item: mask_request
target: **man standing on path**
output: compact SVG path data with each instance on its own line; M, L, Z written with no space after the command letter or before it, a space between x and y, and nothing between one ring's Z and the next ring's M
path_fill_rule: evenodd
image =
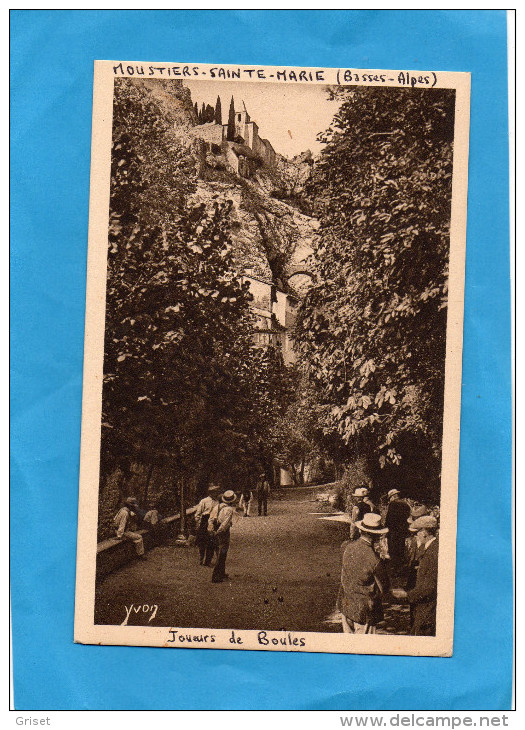
M267 514L267 506L268 498L270 491L270 485L266 477L265 472L261 472L258 479L256 491L257 491L258 505L258 516L264 515L265 517Z
M250 508L252 500L252 490L250 484L251 480L250 475L246 474L244 478L243 485L241 491L241 497L239 503L239 508L243 507L242 508L244 517L250 517Z
M125 501L123 505L114 518L114 523L116 531L116 537L119 539L126 538L134 543L137 556L141 558L145 558L144 553L145 552L143 539L141 534L137 532L137 528L134 522L138 505L136 498L132 497L128 497Z
M196 544L199 550L200 564L209 566L212 560L214 551L214 542L208 531L208 526L210 515L213 509L218 503L218 498L221 488L213 484L208 487L208 495L200 501L195 512Z
M233 519L234 510L233 505L236 500L236 494L231 490L226 490L222 496L220 502L215 505L210 514L208 526L208 530L212 539L215 543L218 551L217 561L212 574L212 583L218 583L229 577L225 571L226 559L230 542L230 531Z
M356 525L357 521L361 521L366 513L376 512L376 508L369 498L369 491L367 487L363 486L355 489L353 495L356 500L352 509L351 515L350 538L352 540L358 539L360 534Z
M408 520L410 516L410 507L405 501L400 499L400 491L397 489L391 489L387 495L389 502L385 519L385 525L388 529L388 534L387 538L389 555L391 560L391 566L396 574L405 562L405 542L408 535Z
M439 547L436 535L437 527L437 521L435 517L428 515L416 519L409 528L411 532L416 533L420 545L419 552L419 562L415 587L407 591L400 589L392 589L392 595L399 599L405 599L409 602L413 619L411 635L426 636L435 636L436 628L437 585L438 573L438 557Z
M365 514L362 520L355 523L360 535L359 539L348 543L343 555L339 608L342 615L343 632L348 633L371 634L376 633L376 624L383 618L381 597L388 589L388 578L384 562L378 555L376 551L381 536L388 533L388 529L381 527L381 516L371 512Z

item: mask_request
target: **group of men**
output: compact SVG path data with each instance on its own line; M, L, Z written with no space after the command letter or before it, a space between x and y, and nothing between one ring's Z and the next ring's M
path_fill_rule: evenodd
M383 600L389 596L409 603L411 631L413 635L434 636L436 631L436 616L438 561L437 519L422 505L409 506L402 498L398 489L388 491L388 505L383 522L379 511L371 500L367 486L354 490L355 499L351 514L350 540L344 544L340 590L338 602L344 633L372 634L383 617ZM233 490L223 491L219 485L211 484L205 497L198 504L194 515L196 540L201 565L210 566L216 557L211 579L214 584L227 580L226 563L237 496ZM133 541L138 558L144 558L144 543L137 524L153 530L162 518L157 509L142 511L135 497L127 497L114 519L116 537ZM265 474L260 473L255 490L257 495L259 516L266 515L270 487ZM253 494L251 489L244 489L241 502L244 514L248 517ZM404 586L391 587L392 583L401 581Z
M270 492L270 485L265 472L261 472L258 477L255 489L253 489L248 483L244 486L241 492L241 497L239 501L239 507L243 509L243 513L244 517L250 517L250 509L253 499L254 491L257 498L259 516L267 516L268 504L268 499Z
M222 491L219 485L212 484L208 489L208 494L199 502L194 516L195 522L196 543L199 549L200 565L211 566L215 554L216 560L212 575L212 583L218 583L222 582L229 577L225 570L226 560L230 542L230 534L237 497L235 493L231 490ZM257 495L259 516L267 516L268 498L270 491L270 486L264 472L259 474L255 491ZM249 517L252 498L252 490L246 487L242 490L240 503L245 517Z
M198 547L201 565L211 566L214 556L216 560L211 581L218 584L228 578L225 568L230 541L230 534L237 495L231 490L223 491L220 486L211 483L207 496L198 503L194 517L195 523L196 543ZM119 539L126 539L134 543L137 556L142 559L146 558L143 538L139 528L154 529L162 518L157 509L142 510L136 498L130 495L123 502L114 519L115 536ZM265 472L260 472L254 490L247 487L243 489L240 504L246 517L250 516L250 510L253 492L257 495L259 516L267 516L270 485Z
M410 606L411 633L415 635L434 636L436 629L436 618L438 555L437 519L421 504L411 508L400 496L399 490L391 489L388 493L388 505L383 525L379 511L369 498L368 487L360 487L354 491L355 503L352 510L350 541L344 545L339 603L344 633L375 634L377 624L383 619L382 600L390 593L395 599L407 601ZM390 587L393 578L398 579L404 575L404 587Z
M138 532L139 524L145 529L154 529L160 521L162 517L156 508L148 510L142 510L139 505L138 501L134 496L129 496L124 501L114 518L115 535L119 539L127 539L134 543L136 553L139 558L144 559L145 555L144 544L142 534Z

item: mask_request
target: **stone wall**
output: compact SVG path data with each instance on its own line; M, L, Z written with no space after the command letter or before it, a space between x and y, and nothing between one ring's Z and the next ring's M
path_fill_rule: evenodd
M208 123L194 127L191 131L192 135L207 142L219 145L221 145L223 140L223 126L213 123Z
M113 537L97 543L96 580L99 581L115 570L137 558L134 543L125 539L120 540ZM165 519L152 530L140 530L146 551L158 545L164 544L176 538L181 530L181 521L180 514L175 514ZM194 506L186 510L186 520L191 521L196 508Z
M233 150L230 145L226 145L224 150L226 159L228 164L234 172L239 173L239 159Z
M98 541L114 537L114 528L113 519L121 504L122 499L128 496L136 497L142 509L147 510L156 507L163 515L172 514L180 509L180 486L175 477L172 469L167 467L141 463L137 461L131 464L129 472L125 473L118 467L109 474L106 478L102 478L99 490ZM196 497L196 479L185 484L185 503L189 505L194 504Z

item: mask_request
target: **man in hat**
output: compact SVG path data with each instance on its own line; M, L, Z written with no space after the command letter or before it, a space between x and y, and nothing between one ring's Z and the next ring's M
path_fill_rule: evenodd
M417 576L417 571L419 555L419 542L416 533L410 531L410 527L415 520L423 516L428 515L429 511L427 507L422 505L414 505L411 509L410 516L407 521L408 529L409 534L405 542L405 550L407 566L407 571L406 590L414 589Z
M217 561L212 574L212 582L218 583L229 577L225 571L226 559L230 542L230 531L233 519L234 510L233 506L236 500L236 494L231 490L226 490L219 501L213 508L210 514L208 525L208 531L217 548Z
M138 507L138 503L135 497L127 497L123 505L114 517L114 522L117 538L130 540L134 543L137 556L143 559L145 550L142 535L136 531L136 526L134 523L137 513Z
M363 519L357 522L356 526L359 531L359 539L348 543L343 555L339 607L342 617L343 632L348 633L371 634L376 633L376 624L383 618L381 597L388 589L388 578L384 563L378 555L376 550L381 537L388 533L388 529L381 526L381 515L370 512L364 515Z
M355 524L359 521L362 520L365 514L371 512L376 512L375 506L369 498L369 490L365 485L354 489L353 495L356 501L353 506L351 514L350 539L353 540L359 538L359 531Z
M417 570L417 576L414 588L407 591L400 589L392 589L392 595L399 599L406 599L410 605L413 621L411 635L435 636L436 628L436 615L438 568L438 539L436 535L437 527L437 520L431 514L417 518L410 526L410 531L416 534L420 545L419 552L419 564Z
M267 516L267 506L268 498L270 491L270 485L266 476L266 472L262 471L259 476L256 489L258 501L258 514L260 517L262 515Z
M220 491L220 487L212 483L208 489L208 494L198 504L194 517L195 523L196 537L195 544L199 547L200 565L210 566L213 557L214 549L214 542L208 531L209 518L213 508L217 505Z
M250 508L252 500L252 487L250 483L250 475L245 473L242 477L241 497L240 498L238 507L243 509L243 513L244 517L250 517Z
M391 566L396 573L402 566L405 561L405 543L408 532L408 521L410 514L410 507L404 500L400 499L400 491L397 489L392 489L387 493L388 501L388 506L385 519L385 526L389 530L387 538L389 555L391 560Z

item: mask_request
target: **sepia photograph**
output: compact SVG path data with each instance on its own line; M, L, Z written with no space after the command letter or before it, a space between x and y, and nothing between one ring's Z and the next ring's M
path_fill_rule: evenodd
M470 79L467 73L228 67L99 61L95 73L75 629L75 640L82 643L381 654L452 655Z

